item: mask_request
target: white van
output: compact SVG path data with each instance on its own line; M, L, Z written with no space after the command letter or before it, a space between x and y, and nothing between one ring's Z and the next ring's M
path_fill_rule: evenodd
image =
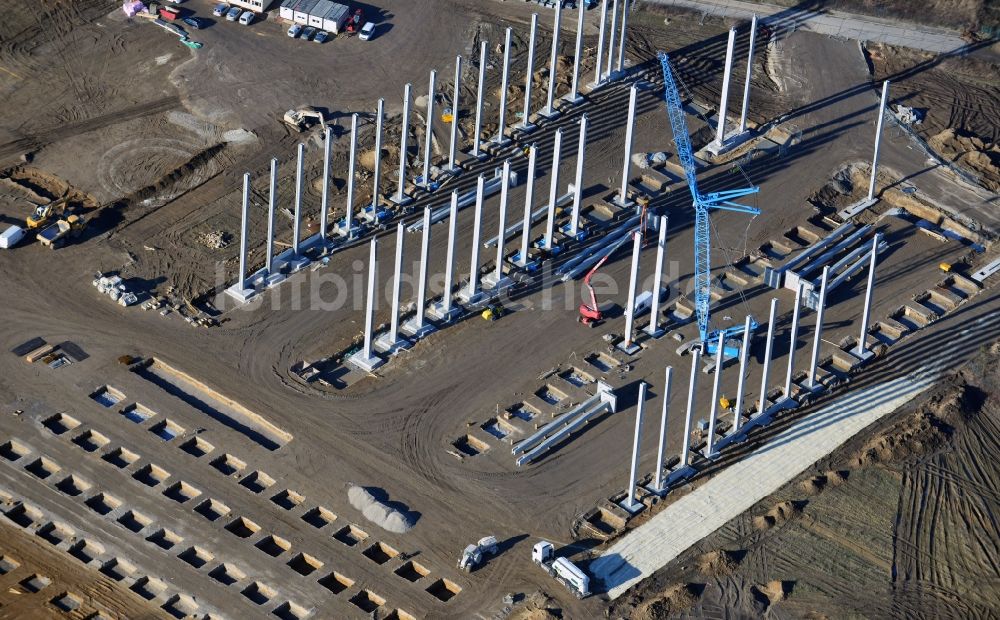
M244 11L238 20L240 24L245 26L251 24L254 19L255 15L252 11Z
M375 24L372 22L366 22L359 32L359 39L363 41L367 41L371 39L374 33L375 28Z

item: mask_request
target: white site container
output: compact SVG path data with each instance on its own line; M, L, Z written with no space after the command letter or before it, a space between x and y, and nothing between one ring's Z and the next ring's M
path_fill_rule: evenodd
M17 225L12 225L3 232L0 236L0 248L6 249L11 248L21 241L25 235L25 230Z

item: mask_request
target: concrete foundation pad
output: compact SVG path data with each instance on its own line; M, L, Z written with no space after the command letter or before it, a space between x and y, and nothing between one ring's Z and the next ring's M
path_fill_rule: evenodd
M570 93L565 94L561 100L567 104L572 105L577 105L583 102L586 99L581 95L577 94L574 98Z
M496 149L500 149L508 147L512 143L511 139L505 136L502 138L496 136L489 141L489 146Z
M474 306L488 300L490 296L488 292L480 290L470 295L467 287L463 287L457 296L461 303L467 306Z
M636 500L627 498L617 503L617 505L627 511L631 515L635 515L642 511L645 507L643 503Z
M334 227L333 232L339 236L349 239L354 239L359 237L363 232L363 227L360 225L355 223L349 228L343 225L338 225Z
M651 329L652 325L649 325L641 330L650 338L653 339L658 339L666 334L666 330L659 326L657 329Z
M287 276L283 274L279 273L274 273L266 277L264 281L265 285L269 287L276 285L285 280Z
M298 256L298 257L290 259L288 263L289 270L293 273L302 269L309 265L311 261L306 257L302 256Z
M620 201L617 195L610 201L613 206L625 209L629 209L637 207L634 201L627 199L624 201Z
M626 346L626 341L624 340L615 345L616 349L617 349L628 355L633 355L641 350L641 346L634 341L629 342Z
M521 261L520 251L518 251L509 258L509 263L519 269L529 273L536 271L540 265L540 261L536 260L531 260Z
M408 337L415 340L422 339L432 332L436 331L436 327L429 322L425 320L422 326L417 326L415 317L405 322L401 327L401 331Z
M347 361L354 366L367 372L371 372L385 363L385 360L373 353L370 357L365 357L363 349L350 356Z
M549 120L552 120L562 115L563 113L553 107L552 109L548 110L544 109L538 112L538 116L542 117Z
M444 323L450 323L459 317L462 312L462 308L453 303L448 310L444 310L444 303L438 302L427 309L427 315L437 321Z
M753 133L748 130L741 133L731 133L727 135L721 144L715 141L711 142L702 149L697 155L702 158L705 153L712 157L716 157L742 145L753 137Z
M513 285L513 280L506 276L501 276L498 281L494 272L491 272L482 277L481 282L482 286L495 294L500 292L508 288Z
M522 123L524 124L519 124L512 128L512 131L522 134L529 134L533 132L537 129L537 125L530 123Z
M410 204L413 200L413 198L404 193L402 196L395 195L395 194L389 197L389 201L399 206L404 206Z
M235 284L226 289L226 294L241 303L246 303L251 299L256 296L257 292L254 288L243 288L240 284Z
M393 342L388 332L376 338L373 344L374 348L383 354L392 355L402 350L409 349L414 344L402 336L398 336Z
M577 231L575 235L571 233L571 225L568 223L560 227L559 231L569 239L579 242L584 240L589 234L588 230L581 225L578 225Z

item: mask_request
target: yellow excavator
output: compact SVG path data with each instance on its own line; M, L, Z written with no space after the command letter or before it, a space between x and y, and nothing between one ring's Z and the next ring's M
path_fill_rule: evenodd
M325 118L322 112L310 106L301 106L301 107L286 111L282 119L284 123L300 132L304 131L312 125L314 120L320 127L325 126Z
M65 210L68 199L64 197L50 202L46 204L37 206L33 213L26 219L26 229L31 230L40 228L46 225L52 220L61 216Z

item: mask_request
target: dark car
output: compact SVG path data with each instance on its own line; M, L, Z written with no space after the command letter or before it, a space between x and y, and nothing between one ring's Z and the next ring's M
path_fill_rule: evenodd
M206 25L202 20L196 17L185 17L182 21L193 29L197 30L202 28Z

